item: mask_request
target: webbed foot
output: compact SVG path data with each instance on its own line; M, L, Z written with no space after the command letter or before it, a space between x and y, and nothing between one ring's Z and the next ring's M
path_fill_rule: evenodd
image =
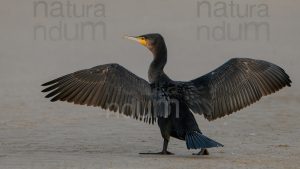
M144 153L140 153L138 154L147 155L174 155L174 154L168 151L163 151L155 153L151 152Z
M209 155L209 153L207 149L201 149L200 152L196 153L193 153L193 155Z

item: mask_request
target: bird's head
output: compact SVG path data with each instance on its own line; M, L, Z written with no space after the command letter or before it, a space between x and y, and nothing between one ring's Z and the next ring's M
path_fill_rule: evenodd
M161 47L165 48L165 43L163 38L160 34L154 33L152 34L148 34L137 36L125 36L124 38L134 41L135 41L144 46L148 48L151 52L155 54Z

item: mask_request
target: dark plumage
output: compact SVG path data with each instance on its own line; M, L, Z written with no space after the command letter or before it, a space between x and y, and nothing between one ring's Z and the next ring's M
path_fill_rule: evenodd
M109 64L97 66L92 68L78 71L61 77L46 83L42 85L47 87L42 92L50 92L45 98L52 98L51 101L66 101L81 105L96 106L116 112L117 111L133 118L149 123L154 123L157 119L164 142L163 150L159 154L172 154L166 150L170 136L186 141L187 149L201 149L200 154L208 154L206 148L223 146L223 145L203 135L198 126L192 112L199 114L203 114L206 119L213 120L228 115L245 107L257 101L263 96L273 93L286 86L290 86L291 82L289 77L282 68L267 61L257 60L246 58L236 58L232 59L213 71L205 75L190 81L186 82L173 81L165 74L163 70L167 60L167 49L163 37L158 34L149 34L136 37L127 37L128 39L136 41L145 46L153 53L154 58L150 66L148 73L149 82L137 76L118 64Z

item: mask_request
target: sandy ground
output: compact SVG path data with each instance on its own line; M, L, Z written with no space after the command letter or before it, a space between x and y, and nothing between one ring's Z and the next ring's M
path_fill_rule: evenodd
M107 112L102 112L95 108L82 108L78 106L58 104L49 104L45 101L38 101L40 107L18 103L11 106L7 105L4 109L5 114L1 112L0 135L1 144L0 155L0 168L7 169L47 169L60 168L58 169L113 168L210 168L273 168L298 168L300 164L299 159L300 154L299 133L299 98L290 98L282 96L271 96L252 107L238 113L210 123L198 116L198 121L203 131L206 135L223 143L226 147L210 149L211 156L203 157L190 155L195 151L187 151L184 142L172 138L168 149L176 154L172 156L155 156L139 155L138 152L157 151L161 149L162 142L157 125L149 125L130 119L113 115L109 117Z
M300 117L299 113L300 97L299 57L300 49L299 2L292 0L256 1L253 3L267 3L270 13L268 18L197 18L196 1L173 1L169 0L159 1L101 1L105 6L105 17L101 18L88 17L74 18L65 17L59 18L33 17L33 1L3 0L0 4L0 151L0 169L93 169L174 168L186 169L199 168L229 169L258 168L272 169L289 168L300 168ZM232 115L209 123L203 117L196 115L200 128L206 135L222 143L226 147L210 149L211 155L206 157L191 156L196 151L188 151L184 142L172 138L168 149L176 155L170 156L153 156L139 155L138 152L161 151L162 141L157 125L149 125L108 112L99 109L65 103L51 103L42 96L40 84L61 75L100 64L115 62L119 63L145 79L151 57L150 53L142 47L126 41L121 38L124 34L137 35L150 32L159 32L164 35L169 51L169 61L166 67L166 72L173 79L188 80L201 75L217 67L232 57L249 57L271 61L283 67L291 77L293 83L291 88L286 88L275 94L264 98L252 106ZM270 40L210 41L197 40L196 30L198 25L220 23L224 20L233 24L248 21L265 21L270 24ZM107 27L106 39L68 41L34 40L33 29L36 24L52 25L62 21L68 24L90 20L99 20L104 21ZM83 1L74 0L77 6L82 5ZM238 1L242 4L248 1Z

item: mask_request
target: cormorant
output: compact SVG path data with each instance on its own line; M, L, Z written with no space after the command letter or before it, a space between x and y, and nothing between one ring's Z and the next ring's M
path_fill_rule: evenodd
M174 137L181 140L185 140L188 149L201 149L198 155L204 155L208 154L207 148L223 146L223 145L203 135L198 126L193 114L202 114L209 121L228 115L241 109L257 101L263 96L273 93L286 86L290 86L291 82L289 77L281 67L266 61L247 58L235 58L231 59L221 66L209 73L195 79L185 82L172 80L165 74L164 69L167 59L167 49L163 37L159 34L147 34L142 36L133 37L126 36L127 39L135 41L149 49L153 55L153 60L149 67L148 76L149 82L137 76L125 68L118 64L107 64L101 65L88 69L81 70L58 78L42 85L42 86L49 86L41 92L50 92L45 98L52 97L51 101L65 101L83 105L96 106L116 112L122 113L127 116L152 124L157 120L163 139L163 150L158 153L145 153L148 154L173 154L167 151L167 148L170 137Z

